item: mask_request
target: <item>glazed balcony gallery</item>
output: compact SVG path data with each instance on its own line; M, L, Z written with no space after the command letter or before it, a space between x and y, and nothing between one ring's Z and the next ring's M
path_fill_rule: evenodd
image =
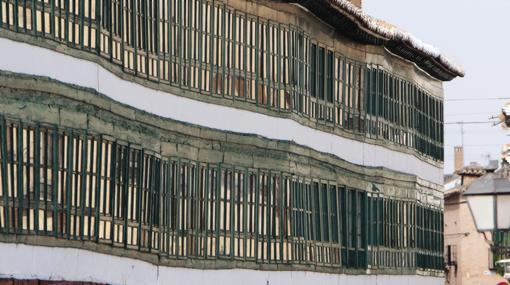
M361 284L443 284L443 258L442 163L443 157L443 82L463 74L444 58L424 49L395 30L385 34L369 25L365 14L344 0L285 1L147 0L0 0L0 54L6 55L0 62L0 250L12 251L16 258L4 264L0 254L0 273L20 279L29 278L87 281L114 284L165 284L174 279L176 284L201 284L203 280L225 271L247 284L303 284L307 283L342 284L341 278ZM76 262L76 273L63 276L61 266L48 267L60 256L64 262ZM69 258L69 248L92 260L83 267L79 258ZM49 265L44 272L35 269L18 270L25 264ZM44 252L25 260L20 243L31 252ZM96 279L111 264L122 268ZM51 262L41 262L46 253L52 256Z
M281 113L293 113L303 120L340 130L391 143L415 150L417 154L439 161L443 160L443 101L418 85L379 65L366 63L346 57L339 49L316 40L307 32L298 26L276 22L232 8L219 1L199 0L140 1L136 0L103 0L77 1L51 0L15 1L0 1L1 28L52 40L72 48L93 53L119 67L126 73L194 92L196 98L207 96L227 98Z
M317 266L362 269L366 268L431 269L441 271L443 267L442 209L423 205L411 200L398 200L384 197L319 177L303 177L273 169L259 169L207 163L174 157L164 157L125 142L70 129L64 131L51 127L2 120L0 135L1 140L0 195L0 232L6 234L50 236L61 239L87 241L155 254L169 258L228 259L273 264L312 264Z

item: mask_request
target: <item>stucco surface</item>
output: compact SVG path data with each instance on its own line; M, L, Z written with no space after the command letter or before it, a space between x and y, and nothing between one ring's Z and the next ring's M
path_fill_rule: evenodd
M218 285L232 284L263 285L277 284L282 285L303 285L307 284L336 285L427 285L436 285L443 284L443 279L438 277L415 276L409 275L354 275L332 274L307 272L263 271L238 269L220 270L204 270L157 266L142 261L102 254L80 249L49 247L4 243L0 243L0 274L0 278L35 279L81 281L101 283L133 285L170 285L174 284L183 285L205 284Z
M212 128L235 132L257 134L271 139L290 140L319 151L329 153L356 164L375 167L379 166L401 172L417 175L423 179L438 184L442 183L442 168L430 164L413 155L408 154L389 149L385 147L352 140L304 126L290 119L279 118L229 107L216 105L189 99L166 92L156 90L122 79L95 63L80 59L42 48L1 38L0 43L0 53L10 55L0 62L0 69L3 70L49 77L63 82L94 89L117 101L160 116Z

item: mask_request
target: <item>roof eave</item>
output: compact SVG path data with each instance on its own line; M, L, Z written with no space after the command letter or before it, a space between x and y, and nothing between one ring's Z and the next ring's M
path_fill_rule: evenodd
M459 68L451 66L448 60L440 55L436 57L425 53L425 52L413 46L404 39L387 37L369 28L360 20L360 16L353 13L339 6L337 0L283 0L286 2L298 4L306 8L327 23L343 34L361 43L375 45L383 46L396 55L413 62L420 68L433 77L442 81L449 81L457 77L464 77L464 72Z

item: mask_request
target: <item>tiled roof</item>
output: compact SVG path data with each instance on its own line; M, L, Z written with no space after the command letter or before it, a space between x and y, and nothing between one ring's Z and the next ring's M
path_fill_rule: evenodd
M463 77L464 73L463 69L452 62L447 58L436 48L431 45L427 44L410 34L400 29L395 26L368 15L362 10L347 0L283 0L290 3L295 3L305 7L332 26L354 39L367 44L381 45L387 48L391 52L408 60L412 61L418 66L432 76L443 81L448 81L458 76Z

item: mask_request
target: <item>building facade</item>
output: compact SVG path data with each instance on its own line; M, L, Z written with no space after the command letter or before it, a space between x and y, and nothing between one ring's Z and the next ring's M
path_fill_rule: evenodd
M0 276L6 283L15 280L58 280L112 284L285 284L443 284L443 82L464 74L439 53L394 27L370 17L354 5L342 0L287 1L201 0L0 0L0 253Z
M487 167L474 163L464 167L456 173L456 177L451 181L456 180L455 186L445 191L444 206L444 233L445 237L446 275L447 284L456 285L499 284L503 282L507 283L503 278L504 268L496 265L496 261L508 258L508 232L498 231L490 231L480 232L477 228L473 214L464 193L473 188L489 190L490 181L508 177L508 166L504 165L498 169L498 161L491 161ZM507 187L507 183L497 181L499 185Z
M444 201L444 222L445 248L446 264L447 268L446 273L446 284L459 285L474 284L496 284L503 278L493 272L493 263L491 249L492 240L490 232L482 233L478 231L469 206L463 192L475 181L487 174L487 169L477 164L473 164L460 168L454 180L457 181L456 185L450 189L446 189ZM456 150L455 157L459 156Z

